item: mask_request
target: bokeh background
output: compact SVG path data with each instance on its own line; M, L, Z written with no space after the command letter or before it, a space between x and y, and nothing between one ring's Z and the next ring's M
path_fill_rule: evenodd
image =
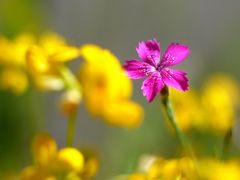
M191 87L200 88L203 81L211 74L215 72L225 72L240 81L240 73L239 69L240 63L239 57L240 37L240 0L225 1L221 0L191 0L174 1L170 0L124 0L120 1L106 0L26 0L0 0L0 33L12 37L18 33L24 31L36 33L47 31L57 32L73 44L79 46L86 43L94 43L109 49L123 62L127 59L137 56L134 48L140 40L155 38L161 42L161 48L165 50L169 42L176 41L189 45L191 49L191 54L187 60L178 67L189 73ZM137 129L130 130L113 127L89 116L84 107L80 107L75 144L79 147L88 147L94 149L99 155L101 162L101 167L97 179L102 179L130 171L134 167L139 156L144 153L155 153L170 157L173 153L168 149L173 149L178 144L167 130L161 114L160 104L157 100L151 104L147 103L140 90L141 81L134 81L134 99L143 105L145 109L145 116L143 124ZM33 135L40 131L50 132L62 147L65 143L66 120L59 111L58 106L59 93L40 93L31 88L27 93L21 96L16 96L4 91L0 91L0 173L12 169L19 169L27 165L31 161L30 150L30 143Z

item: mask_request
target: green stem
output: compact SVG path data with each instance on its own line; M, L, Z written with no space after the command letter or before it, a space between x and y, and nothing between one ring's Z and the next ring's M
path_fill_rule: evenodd
M74 137L76 126L77 113L75 112L73 113L69 116L67 130L67 136L66 140L67 142L66 141L67 146L73 146L74 138Z
M79 91L81 94L81 88L80 84L76 78L69 69L64 66L65 65L60 65L58 68L58 70L62 77L65 83L66 89L68 90L75 89ZM68 121L67 134L66 140L67 146L73 146L74 137L76 125L77 111L76 109L74 112L70 113Z
M168 87L165 86L162 90L161 93L161 98L164 109L166 112L166 114L170 123L174 129L178 138L179 138L180 142L185 150L195 159L195 155L194 154L191 146L188 140L184 134L179 127L176 120L174 115L173 108L169 99L169 92Z
M79 89L81 92L81 88L80 84L76 78L68 68L67 68L63 65L62 65L58 67L59 72L61 75L65 83L66 87L66 89Z
M221 155L221 159L225 159L224 158L226 154L229 149L231 143L232 133L232 129L230 129L226 134L224 138L223 143Z

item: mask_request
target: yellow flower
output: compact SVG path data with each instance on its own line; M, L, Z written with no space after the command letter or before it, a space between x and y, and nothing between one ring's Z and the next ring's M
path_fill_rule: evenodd
M90 178L96 176L97 173L99 168L99 163L98 159L99 159L96 154L96 153L88 149L82 151L84 156L85 162L84 160L85 164L84 167L81 173L81 177L84 179L92 179Z
M7 39L3 36L0 37L0 65L2 70L0 73L0 87L4 89L10 90L15 93L18 94L25 92L28 86L28 82L27 78L26 71L30 72L36 85L39 89L48 90L59 90L63 89L66 85L66 83L58 69L61 65L62 67L64 63L79 57L79 52L78 48L68 45L63 38L53 33L47 33L41 36L38 40L30 34L26 33L22 33L12 40Z
M35 43L36 40L33 35L32 35L28 33L20 33L15 39L11 40L8 39L2 36L1 38L0 36L0 51L2 52L0 56L0 64L9 65L9 66L24 67L25 65L25 55L28 48Z
M185 93L178 92L171 89L171 96L173 103L174 108L177 121L180 127L185 131L194 128L205 131L205 130L209 130L215 133L225 134L234 125L236 116L236 108L239 104L239 86L236 81L226 75L222 74L217 74L211 76L204 85L202 92L196 92L192 89Z
M143 110L140 105L132 101L128 100L124 101L122 101L110 103L103 108L105 108L104 111L103 118L109 123L113 125L118 125L124 127L130 128L137 127L141 124L143 115Z
M177 159L166 159L159 157L151 155L145 155L141 157L138 168L138 171L130 175L128 179L134 179L134 180L138 178L149 180L155 180L159 179L164 180L195 180L199 179L198 173L193 160L189 157L185 157Z
M23 169L21 173L21 178L19 179L26 180L41 180L46 179L51 180L66 179L73 180L78 179L82 179L82 177L86 177L86 168L89 168L89 157L85 158L83 154L78 150L74 148L70 147L66 147L58 150L57 145L53 138L47 134L38 134L34 139L32 147L33 149L33 155L35 162L34 164ZM95 174L90 172L87 177L92 178ZM92 162L93 160L95 158L92 158Z
M130 98L132 91L132 84L129 78L125 74L118 59L112 54L109 50L103 49L94 45L85 45L81 48L80 52L85 61L85 63L81 66L80 73L80 80L84 85L87 93L87 89L93 90L100 93L98 95L104 95L107 101L114 100L118 98Z
M170 92L176 117L177 122L180 128L184 131L186 131L190 129L195 126L199 128L207 126L205 122L203 122L203 113L201 107L200 101L198 97L198 94L192 89L188 90L188 91L183 93L174 89L171 89L171 92Z
M25 56L27 49L35 42L35 38L30 34L26 33L22 33L12 40L10 40L2 36L0 38L0 64L1 68L0 77L0 87L3 89L9 90L14 93L18 95L22 94L23 93L27 90L28 86L28 81L26 73L26 69Z
M85 61L81 66L79 76L80 81L82 85L83 91L83 98L85 102L87 108L90 113L94 116L102 118L108 123L119 126L124 127L134 127L140 124L143 115L143 111L141 107L136 103L132 102L130 99L132 91L132 85L130 80L125 74L117 57L112 54L109 50L103 49L97 46L93 45L84 45L80 50L81 55Z
M82 154L77 150L73 148L64 148L60 150L59 151L57 155L56 159L58 166L59 169L67 170L70 171L81 172L82 168L83 170L84 163L84 159Z
M39 46L42 47L46 54L50 56L50 61L64 62L69 61L78 57L79 53L78 49L75 47L68 45L64 39L65 38L63 38L55 33L46 33L42 35L39 40Z
M223 133L227 132L233 126L235 122L235 115L236 107L239 103L239 87L237 83L231 78L226 75L222 74L217 74L208 79L203 88L202 103L206 118L209 122L211 130L213 128L218 131L218 132Z
M240 166L239 162L235 160L227 161L222 161L215 159L211 158L207 158L199 159L194 160L188 157L179 158L173 159L166 159L159 157L155 156L151 156L144 156L140 160L140 164L138 172L131 174L128 179L132 179L137 180L137 178L141 179L155 180L159 179L164 180L203 180L201 179L208 180L240 180Z
M33 166L29 166L25 168L24 168L21 173L20 178L20 180L34 180L32 179L37 180L57 180L57 178L53 176L45 169L41 169L41 170Z
M9 90L14 93L14 94L19 95L26 91L26 90L28 87L28 80L27 76L25 72L16 68L7 68L3 69L0 75L0 88L7 90Z
M201 175L201 176L203 179L212 180L239 180L240 178L240 168L239 163L235 161L231 161L225 162L217 160L211 159L204 159L199 162L199 168Z
M68 45L62 38L57 35L52 33L48 33L41 36L38 43L28 49L26 56L27 67L30 72L37 87L44 90L59 90L63 89L66 85L59 69L62 66L64 66L64 63L73 60L79 56L79 52L77 48Z
M137 173L130 175L127 180L148 180L145 174L140 173Z
M195 167L193 163L193 160L189 158L173 159L166 160L160 158L153 163L148 172L148 178L151 179L155 179L159 178L172 180L170 179L177 179L181 180L186 179L196 179L197 175Z
M57 152L57 145L53 138L48 134L41 134L35 137L32 145L33 155L35 162L36 165L41 166L47 166L52 162L54 157L56 156Z

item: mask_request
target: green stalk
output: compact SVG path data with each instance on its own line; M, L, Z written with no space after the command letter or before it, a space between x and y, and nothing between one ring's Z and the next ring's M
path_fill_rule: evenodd
M62 77L65 83L66 87L66 89L79 89L77 90L81 91L81 87L76 78L69 69L64 66L65 65L60 65L58 68L58 70Z
M232 129L230 129L226 134L223 140L222 152L221 153L221 159L224 159L226 154L229 149L231 143L232 133Z
M171 103L169 99L169 92L168 87L165 86L162 90L161 93L161 99L163 107L166 113L168 119L171 125L175 131L178 138L181 144L186 151L190 154L193 159L195 159L195 155L194 154L191 146L188 140L184 134L179 127L175 118L173 108Z
M59 66L58 69L65 83L66 89L68 90L75 89L81 92L81 87L76 78L71 72L69 69L62 65L63 66ZM67 128L66 141L67 146L73 146L75 130L76 128L77 110L74 110L76 111L70 113L69 116Z
M67 130L67 134L66 141L67 146L73 146L75 132L76 126L77 113L75 112L71 114L68 120Z

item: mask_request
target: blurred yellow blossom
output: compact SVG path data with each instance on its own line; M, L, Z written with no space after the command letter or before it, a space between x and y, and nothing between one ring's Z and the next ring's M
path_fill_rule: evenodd
M187 157L182 158L178 159L165 159L160 157L148 155L144 155L144 156L140 158L140 163L137 171L132 174L131 174L125 178L123 176L122 180L174 180L200 180L199 176L194 163L192 159ZM116 180L118 179L117 177Z
M39 37L38 42L29 48L26 54L27 67L35 84L39 89L44 90L65 90L60 103L60 108L69 118L71 114L75 113L77 109L80 104L82 95L81 91L81 87L77 79L65 63L69 61L73 60L79 57L79 52L78 48L68 45L63 38L58 35L54 33L46 33Z
M211 129L216 129L219 133L224 133L230 129L234 125L236 117L236 108L239 103L239 86L237 82L234 79L223 74L216 74L209 78L207 82L204 85L202 95L202 103L206 118L208 121Z
M79 53L78 49L75 47L71 46L67 44L64 38L55 33L49 32L48 33L44 33L39 39L39 46L42 47L46 54L50 56L50 61L65 62L73 59L77 57L78 57Z
M104 107L104 112L103 117L107 122L111 124L129 128L134 127L138 127L141 123L140 119L141 120L143 115L143 111L140 105L135 102L129 100L126 100L122 101L109 103L109 105Z
M25 72L22 70L16 68L12 68L10 67L2 70L0 74L0 88L11 91L12 92L17 95L24 93L28 87L28 78Z
M32 146L33 155L35 162L36 165L41 166L48 166L56 155L57 153L57 145L53 138L48 134L41 134L37 136L36 136L33 141Z
M153 162L152 164L149 168L147 175L148 179L156 179L160 178L165 179L180 179L178 180L185 179L196 179L197 177L197 175L195 167L193 163L193 160L189 158L173 159L166 160L161 158L160 158Z
M28 33L21 33L13 39L7 39L6 37L2 36L0 38L0 49L1 53L0 58L0 64L8 66L7 65L19 67L24 67L25 65L25 55L28 48L36 42L36 40L34 36L32 34Z
M71 171L79 172L83 169L84 161L83 155L77 150L73 148L64 148L60 150L59 151L56 158L57 159L58 169L65 169Z
M27 67L30 72L37 87L44 90L60 90L64 88L66 84L65 84L64 80L61 76L61 72L59 70L64 64L65 62L70 61L78 57L79 53L78 49L74 47L67 44L64 39L56 34L52 33L46 33L39 38L39 42L33 46L29 48L26 55Z
M86 172L85 166L88 161L85 161L84 155L78 150L74 148L70 147L66 147L59 150L57 149L57 145L53 138L47 134L39 134L34 138L33 145L33 155L35 160L34 164L23 169L21 173L21 180L39 180L48 179L50 180L65 179L73 180L77 179L79 180L86 176L85 170ZM92 174L88 174L90 178L96 174Z
M91 150L87 149L83 149L82 152L84 154L85 164L83 170L81 174L81 177L83 177L83 179L92 179L90 178L96 176L97 173L99 168L99 162L98 158L99 159L95 152Z
M58 67L63 65L66 62L74 59L79 56L79 52L78 48L68 45L63 38L58 35L54 33L44 33L39 39L28 33L23 33L18 35L15 39L10 40L3 36L0 36L0 65L1 69L0 76L0 87L4 89L10 90L15 93L18 94L24 93L28 86L28 79L26 71L30 72L36 85L39 89L56 90L64 89L65 83L61 77L61 73L59 72Z
M192 89L187 92L183 93L171 90L171 94L176 117L179 125L182 129L186 131L192 128L203 130L215 130L212 132L224 134L234 125L236 116L236 109L239 104L239 86L237 82L232 78L224 74L215 74L210 77L203 86L202 92L196 92Z
M132 91L132 85L130 80L125 74L117 57L112 54L109 50L105 49L101 49L100 47L93 45L83 45L80 50L81 55L85 61L81 66L79 76L80 81L82 85L83 91L83 97L87 108L90 113L94 116L102 118L107 122L111 124L116 125L123 127L134 127L138 126L141 122L143 115L143 110L140 105L130 100L131 95Z
M145 174L140 173L136 173L131 175L128 177L128 180L148 180Z
M6 37L2 36L0 38L0 65L1 69L0 74L0 88L8 90L18 95L24 93L28 87L28 80L26 72L26 70L25 55L28 48L35 43L35 39L32 34L26 33L22 33L13 39L7 39Z
M199 100L198 94L192 89L189 90L183 93L172 88L170 93L171 95L171 100L173 101L173 105L175 112L177 122L183 131L185 131L191 128L196 125L198 127L206 126L205 122L204 124L203 121L203 114Z
M194 160L188 157L179 158L173 159L165 159L161 157L146 155L148 156L144 156L140 159L140 163L137 171L127 177L129 178L122 178L122 180L155 180L159 179L166 180L203 180L201 179L208 180L240 180L240 166L239 162L235 160L225 161L221 161L216 159L210 158L205 158Z
M239 180L240 178L240 167L239 162L232 160L234 161L227 161L227 162L211 159L204 159L199 162L199 170L203 179L212 180Z

